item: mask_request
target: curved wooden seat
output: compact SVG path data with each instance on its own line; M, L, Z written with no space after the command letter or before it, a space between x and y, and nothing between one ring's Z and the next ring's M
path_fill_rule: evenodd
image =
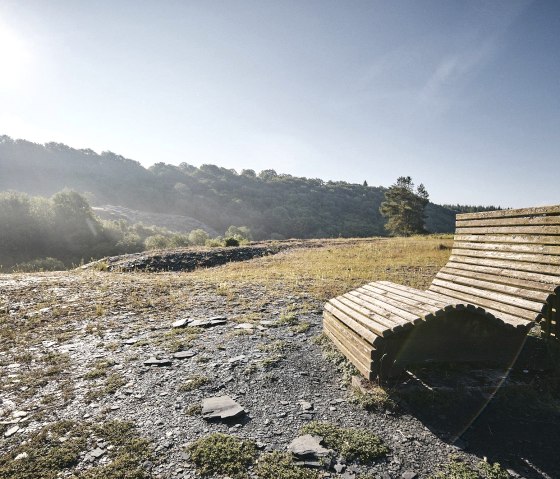
M549 336L558 338L560 331L558 327L560 282L560 206L505 210L457 215L453 248L448 262L437 274L428 290L424 291L384 281L370 283L327 302L324 309L324 330L344 355L368 378L378 375L382 366L391 370L391 365L408 360L431 359L431 346L439 359L445 358L445 350L451 360L461 356L468 360L500 358L500 352L506 361L510 354L494 347L497 340L503 350L508 344L514 349L535 323L545 320L543 328ZM438 325L450 329L450 334L465 336L463 351L453 351L438 344L445 341L459 348L461 337L439 336ZM465 321L484 318L484 322L469 330ZM421 337L414 330L424 331L440 343L430 346L430 337ZM406 339L409 353L404 354L402 344ZM415 349L414 341L422 344Z

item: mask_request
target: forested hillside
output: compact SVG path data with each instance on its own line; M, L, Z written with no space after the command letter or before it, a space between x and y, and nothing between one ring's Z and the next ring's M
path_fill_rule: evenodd
M175 166L159 162L147 169L136 162L110 152L97 153L88 149L77 150L60 143L37 144L0 135L0 191L15 190L34 195L49 196L66 188L84 194L92 205L113 204L155 213L170 213L194 217L218 231L224 231L229 225L247 225L256 239L297 237L302 238L321 237L385 235L384 220L378 211L384 196L385 188L296 177L267 170L257 173L252 170L236 171L212 165L203 165L198 168L186 163ZM440 206L428 204L426 228L432 232L448 232L454 229L454 211Z

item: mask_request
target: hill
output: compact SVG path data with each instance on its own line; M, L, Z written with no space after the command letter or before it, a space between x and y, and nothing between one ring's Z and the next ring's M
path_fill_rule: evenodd
M256 239L340 237L361 237L386 234L384 221L379 212L379 206L384 197L385 188L308 178L296 177L271 170L264 170L259 173L249 170L236 171L212 165L193 166L186 163L175 166L160 162L147 169L139 163L111 152L97 153L89 149L75 149L60 143L38 144L23 140L14 140L7 136L0 136L0 190L15 190L34 195L49 196L65 188L73 189L85 195L93 206L115 205L144 212L185 216L202 222L211 229L222 232L230 225L247 225ZM449 232L453 230L454 211L431 203L427 209L427 229L432 232Z

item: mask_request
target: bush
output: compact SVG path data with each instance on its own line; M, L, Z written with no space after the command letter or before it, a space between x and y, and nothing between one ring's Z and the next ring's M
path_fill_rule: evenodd
M195 229L190 232L188 236L188 239L191 244L196 245L203 246L209 238L209 234L205 231L201 229Z
M63 262L57 259L50 257L45 258L41 258L30 261L23 263L18 264L13 268L15 271L26 272L51 271L58 271L65 270L66 268Z
M224 241L224 245L227 247L236 247L240 245L240 244L239 240L233 237L226 237Z
M169 239L164 236L159 234L148 237L145 241L145 245L146 249L150 250L161 249L165 249L169 247Z

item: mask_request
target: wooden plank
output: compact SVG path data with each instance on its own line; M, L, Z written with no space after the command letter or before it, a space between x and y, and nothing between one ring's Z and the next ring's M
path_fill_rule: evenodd
M471 242L455 241L453 245L453 249L483 250L492 251L499 251L515 253L525 253L549 255L560 255L560 246L556 246L537 244L500 243Z
M366 285L370 290L375 292L386 298L393 300L398 304L406 305L406 310L410 311L414 313L416 309L422 317L437 313L441 308L435 306L424 301L417 295L397 293L390 291L385 287L376 283L371 283ZM413 311L410 307L415 309Z
M432 284L434 285L472 295L478 298L484 298L525 309L538 313L542 312L544 306L542 302L533 301L506 294L500 293L458 284L451 281L440 279L436 277Z
M424 291L420 291L410 287L403 285L382 281L380 281L378 282L387 283L396 288L402 289L404 291L410 291L413 293L420 292L424 297L435 300L441 308L442 314L446 311L454 309L458 309L465 308L466 304L456 301L451 298L429 290Z
M557 266L522 262L518 262L485 258L479 258L457 255L450 255L450 261L484 266L489 266L519 271L523 271L558 276L559 271Z
M391 299L375 290L376 289L369 285L365 285L357 290L361 292L368 298L362 298L380 307L393 312L402 316L406 314L411 322L415 324L422 320L424 316L432 313L421 308L404 304L400 301Z
M499 269L497 274L490 274L482 272L456 268L452 266L450 267L446 265L438 272L462 277L466 280L471 279L476 279L491 282L497 284L509 285L514 287L523 288L535 291L540 291L549 294L554 289L554 285L547 283L499 275Z
M371 362L369 367L360 362L348 349L328 328L324 328L325 333L331 340L337 348L366 378L371 378Z
M509 261L516 261L560 266L560 260L560 256L524 253L517 253L498 251L475 250L469 249L453 248L451 254L454 255L469 256L483 258L501 259ZM557 269L560 275L560 267Z
M552 216L527 216L519 217L497 218L475 219L458 219L456 222L456 227L465 227L486 226L490 227L497 226L508 226L531 225L560 225L560 215L556 215Z
M327 312L323 317L324 325L329 325L329 329L337 335L340 341L348 345L348 348L353 351L353 354L357 357L361 358L365 364L371 361L372 357L373 346L369 344L353 331L349 329L342 323L338 321L336 317Z
M520 209L500 210L471 213L462 213L455 215L458 220L480 219L495 218L500 218L537 215L550 214L560 214L560 205L550 205L552 206L533 207Z
M393 331L397 329L402 328L400 322L392 321L382 316L378 315L374 313L362 303L359 299L352 296L352 291L342 296L337 297L336 299L346 306L370 319L376 323L384 326L385 328Z
M325 305L325 309L338 318L349 318L360 324L363 327L370 331L376 336L380 336L382 337L390 335L392 331L383 325L376 322L370 318L361 314L349 307L339 301L338 298L333 298ZM348 327L359 334L368 341L369 337L364 335L362 330L357 328L346 321L344 321Z
M497 292L535 301L540 302L546 302L551 293L538 291L530 289L521 288L494 281L486 281L482 279L462 276L448 273L442 270L437 273L436 278L464 285Z
M560 284L560 277L552 275L508 269L499 267L480 265L462 262L457 262L452 260L447 263L446 267L449 267L466 271L471 271L475 272L486 273L504 276L504 281L508 278L523 279L540 282L540 283L547 284L553 288L556 284Z
M368 343L373 344L381 337L373 332L362 324L355 320L354 318L339 310L333 305L329 302L325 304L324 309L329 312L336 317L340 321L344 323L350 329L354 331L367 341Z
M432 284L430 290L464 301L474 305L495 310L516 317L528 320L535 321L538 316L538 314L532 311L498 302L488 299L473 296L472 294L468 294L436 285Z
M507 226L485 227L456 227L456 234L466 235L467 234L489 234L493 235L500 234L521 234L525 235L529 234L542 235L553 235L560 236L560 226L534 226L529 225L525 226Z
M378 298L373 297L371 293L364 286L353 291L352 294L357 297L366 302L371 310L381 315L394 315L400 317L402 321L401 325L404 327L411 322L418 321L419 319L417 315L397 307L389 303L383 301Z
M528 320L499 311L489 308L484 308L484 311L492 316L496 320L503 322L505 324L514 328L522 328L529 329L536 323L532 320Z
M530 235L509 234L509 235L477 234L460 234L456 233L454 237L454 241L478 242L489 243L504 243L527 244L554 245L560 245L560 236Z
M418 290L386 281L378 281L370 284L387 291L403 297L417 298L421 302L436 308L439 309L445 308L448 304L442 301L438 301L424 291Z

